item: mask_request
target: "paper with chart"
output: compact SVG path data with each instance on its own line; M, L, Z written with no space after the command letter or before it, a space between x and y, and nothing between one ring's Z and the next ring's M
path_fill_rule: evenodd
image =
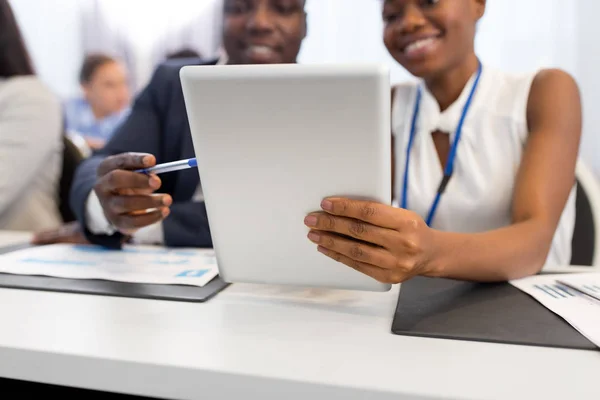
M569 279L570 274L555 274L551 275L538 275L509 282L519 289L530 295L551 311L560 316L598 347L600 347L600 302L584 294L579 293L563 284L558 282L563 279ZM572 278L580 274L572 274Z
M582 273L580 274L568 274L558 279L558 282L563 284L576 290L578 290L590 296L595 298L600 301L600 273Z
M46 246L28 248L0 255L0 273L45 276L76 279L99 279L112 281L157 284L174 284L198 286L204 286L219 274L213 250L181 248L177 249L149 246L126 246L121 250L113 250L91 245L54 244Z

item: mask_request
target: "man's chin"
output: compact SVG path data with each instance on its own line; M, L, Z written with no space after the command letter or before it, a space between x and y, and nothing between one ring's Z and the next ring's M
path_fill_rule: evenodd
M276 64L282 62L280 54L275 52L255 52L249 51L244 54L245 63L250 64Z

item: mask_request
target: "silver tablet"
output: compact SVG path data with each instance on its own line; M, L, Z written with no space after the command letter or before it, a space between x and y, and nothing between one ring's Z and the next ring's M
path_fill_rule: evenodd
M386 292L390 287L322 255L307 238L308 228L302 223L307 213L318 210L322 199L331 195L373 200L391 205L391 152L389 71L382 65L289 65L210 66L185 66L180 74L210 227L221 276L227 282L262 283Z

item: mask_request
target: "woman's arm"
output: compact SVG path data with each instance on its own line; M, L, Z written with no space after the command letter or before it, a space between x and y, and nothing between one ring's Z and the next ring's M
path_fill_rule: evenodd
M575 81L566 73L558 70L546 70L539 73L532 83L527 110L527 120L529 128L529 135L517 177L512 206L512 226L480 234L462 234L439 232L438 239L441 247L438 274L457 278L481 280L501 280L518 278L539 272L545 261L566 202L575 182L575 169L581 135L582 123L580 95Z
M579 92L575 81L566 73L556 70L547 70L539 73L532 84L527 109L528 124L530 131L517 179L512 207L513 223L507 227L483 233L473 234L451 233L430 229L419 216L409 211L372 203L335 198L325 200L322 204L323 212L309 215L304 223L312 229L308 236L324 254L384 282L397 283L417 275L433 276L478 281L501 281L527 276L538 272L544 264L557 226L571 189L575 182L574 174L581 132L581 108Z

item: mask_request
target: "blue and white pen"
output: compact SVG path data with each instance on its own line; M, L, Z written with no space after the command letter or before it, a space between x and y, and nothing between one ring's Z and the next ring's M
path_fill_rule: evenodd
M134 172L149 174L160 174L184 169L193 168L197 166L197 161L195 157L188 159L170 162L156 165L153 167L137 170Z

